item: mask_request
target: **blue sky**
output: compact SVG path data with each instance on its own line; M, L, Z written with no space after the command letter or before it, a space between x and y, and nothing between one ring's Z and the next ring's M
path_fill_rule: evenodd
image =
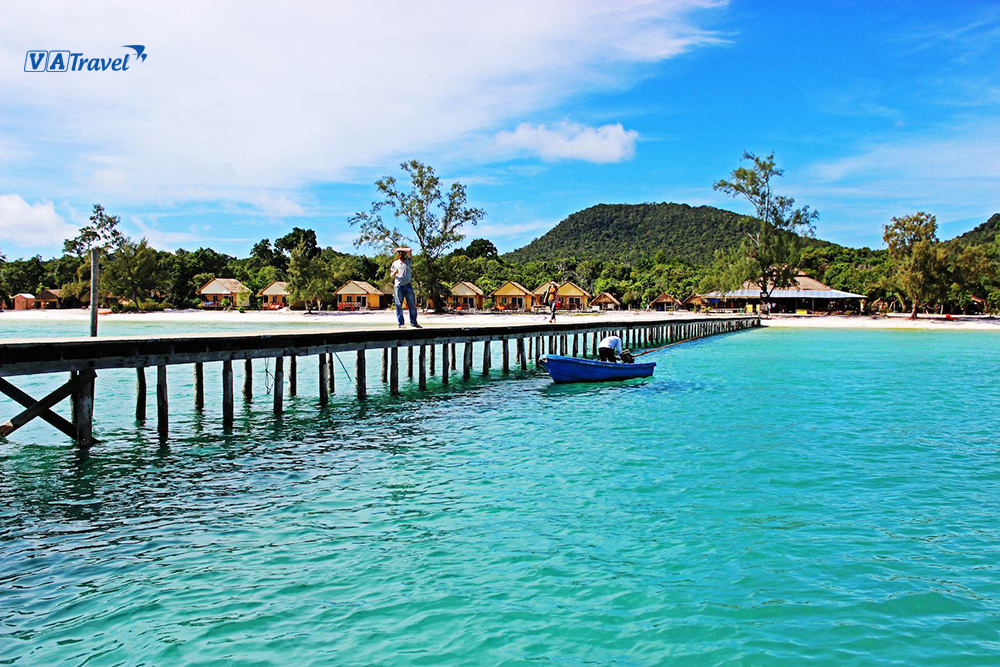
M743 150L774 153L786 172L779 189L820 212L816 236L847 245L880 246L881 227L891 216L926 210L936 214L944 239L970 229L1000 208L1000 5L983 2L718 2L712 1L514 2L395 2L303 4L242 2L194 3L40 2L6 6L0 29L0 248L8 257L57 254L97 201L121 216L128 233L164 249L208 247L243 256L259 238L276 238L295 226L315 228L322 244L351 251L354 234L346 219L374 199L373 181L412 157L432 164L443 178L467 184L471 204L487 209L487 219L469 235L490 237L503 252L521 246L573 212L598 203L682 202L749 211L710 188L737 165ZM93 57L120 57L123 44L144 44L149 58L124 72L25 73L27 49L69 49Z

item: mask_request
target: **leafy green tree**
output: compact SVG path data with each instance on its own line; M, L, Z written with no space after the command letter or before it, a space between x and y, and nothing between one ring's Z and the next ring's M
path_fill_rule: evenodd
M295 227L288 234L275 240L275 248L280 251L289 255L298 248L310 257L314 257L320 253L320 249L317 242L316 231L309 229L303 229Z
M40 254L30 258L9 261L5 263L0 271L2 275L2 282L12 295L23 292L36 293L45 281L46 269Z
M478 238L470 242L470 243L465 249L458 249L453 252L453 255L463 255L472 259L484 258L497 259L499 256L496 246L488 239Z
M143 299L151 296L152 292L160 287L163 281L159 269L159 259L157 251L150 247L145 239L138 242L123 238L117 244L113 252L105 262L101 277L101 286L106 293L119 299L128 298L136 311L140 310Z
M311 254L308 246L304 243L291 252L288 287L292 299L296 301L302 301L306 304L308 311L312 312L314 304L317 309L321 309L323 302L331 298L336 287L333 283L332 273L330 267L320 256Z
M90 224L81 228L77 236L64 242L64 252L82 257L86 256L92 248L96 247L104 249L117 246L125 241L125 235L119 230L120 217L108 215L101 204L94 204L93 213L89 218Z
M288 263L288 257L277 248L272 247L270 240L265 238L260 241L253 246L249 259L256 269L260 269L267 266L276 267L282 274L287 271Z
M713 184L713 188L736 198L743 198L754 208L758 225L755 229L746 233L741 245L732 252L721 251L717 253L713 271L707 278L708 287L725 291L735 290L747 282L755 283L759 287L762 304L767 302L774 289L792 286L800 269L802 244L800 234L811 235L818 215L807 206L795 209L793 198L775 193L772 181L785 173L776 164L773 153L763 158L749 152L744 152L743 159L749 165L739 167L732 172L729 180L722 179Z
M947 267L945 254L936 236L937 225L935 216L922 212L910 215L892 218L890 223L883 226L884 232L883 237L893 262L892 282L911 302L911 318L916 319L920 306L942 300L946 291L945 276Z
M410 181L409 191L401 189L393 176L387 176L376 182L376 188L382 199L373 203L369 212L359 212L349 219L350 224L361 228L356 246L369 246L387 250L404 243L418 247L423 270L416 277L426 296L439 308L443 308L444 270L441 260L444 255L463 239L462 229L466 224L475 225L485 216L484 210L467 206L466 188L459 183L453 183L446 195L442 193L440 180L430 166L411 160L400 165ZM404 222L402 227L383 221L383 210L391 212L394 219Z

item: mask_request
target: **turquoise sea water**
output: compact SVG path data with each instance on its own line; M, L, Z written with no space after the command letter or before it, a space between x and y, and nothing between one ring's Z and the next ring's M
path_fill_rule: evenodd
M366 322L362 324L349 315L341 316L318 315L310 316L303 315L301 321L281 322L268 325L251 319L244 323L232 320L214 322L174 320L168 324L142 315L129 315L113 320L102 319L99 323L99 335L108 337L157 336L167 334L232 333L265 333L269 331L303 331L315 329L334 329L346 327L385 328L395 327L394 317L386 312L385 322L376 324ZM79 337L89 337L89 320L60 320L4 319L0 312L0 339L33 339Z
M204 416L191 410L190 369L171 366L171 440L158 444L153 420L141 427L131 421L133 374L107 371L98 378L96 428L103 441L84 459L49 426L31 424L0 446L0 664L35 665L270 665L686 665L996 665L1000 654L1000 486L999 335L975 332L757 330L690 343L650 355L660 364L653 380L614 385L556 387L536 372L462 383L419 394L404 381L400 398L388 397L370 366L371 398L360 405L340 365L337 396L325 410L316 406L314 358L300 361L299 394L279 421L270 412L262 363L257 365L259 397L238 409L233 433L222 432L217 392L210 390ZM206 368L210 389L219 369Z

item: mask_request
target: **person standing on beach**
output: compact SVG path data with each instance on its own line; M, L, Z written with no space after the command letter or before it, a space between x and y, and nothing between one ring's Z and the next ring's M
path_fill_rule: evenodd
M408 306L410 325L415 328L421 328L417 321L417 310L415 293L412 284L412 252L410 248L400 247L395 249L398 259L393 262L390 269L390 275L394 280L394 292L395 306L398 324L400 328L404 327L403 303L404 299Z
M549 322L554 324L556 317L556 311L558 303L557 292L557 288L555 284L551 284L546 293L545 301L550 310L550 315Z

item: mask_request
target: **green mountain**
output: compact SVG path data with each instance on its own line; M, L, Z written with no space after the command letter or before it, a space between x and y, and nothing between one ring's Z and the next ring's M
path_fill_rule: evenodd
M954 240L960 242L972 245L987 244L992 243L1000 231L1000 213L996 213L985 222L977 226L971 230L956 237Z
M669 203L647 203L643 204L600 204L572 214L544 235L525 246L505 255L509 260L522 261L577 258L630 261L649 257L662 249L668 259L680 259L696 264L711 262L716 250L731 247L739 243L745 232L757 226L754 220L732 212L708 206L693 207L685 204ZM825 242L813 241L818 245L829 245Z

